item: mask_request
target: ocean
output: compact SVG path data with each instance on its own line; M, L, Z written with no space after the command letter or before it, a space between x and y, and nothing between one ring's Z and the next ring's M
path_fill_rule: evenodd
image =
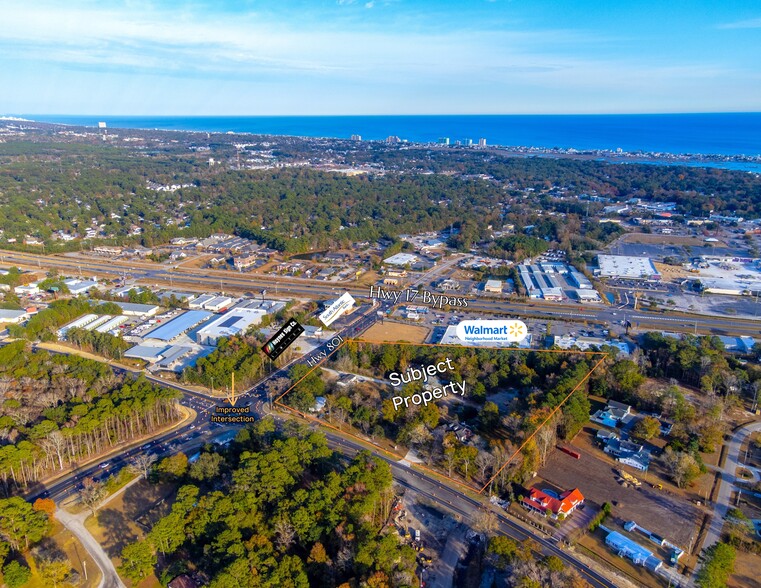
M448 136L450 142L485 139L489 145L553 148L601 149L651 153L761 156L761 113L712 113L705 114L577 115L454 115L356 116L197 116L22 115L30 120L96 127L99 121L105 121L109 128L128 128L248 133L313 137L347 138L359 134L363 140L381 140L393 135L412 142L433 142Z

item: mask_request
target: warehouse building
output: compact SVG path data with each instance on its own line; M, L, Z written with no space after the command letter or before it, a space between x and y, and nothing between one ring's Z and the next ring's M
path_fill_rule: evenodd
M259 309L269 314L274 314L285 308L286 303L278 300L268 300L264 299L260 300L256 299L244 299L235 306L234 309L246 308L247 309Z
M147 317L156 315L161 307L155 305L139 304L116 301L113 303L121 308L124 315L130 316Z
M205 304L214 299L217 296L210 294L204 294L200 296L189 302L189 309L203 309Z
M90 290L98 287L97 281L93 280L87 280L67 279L63 281L66 286L72 295L78 295L87 293Z
M502 293L502 282L499 280L487 280L484 286L484 291L490 293Z
M598 255L598 269L594 272L601 277L608 278L642 279L651 281L660 280L661 277L650 258L646 257L607 255Z
M162 341L170 341L176 338L202 323L212 316L210 312L198 310L193 310L182 313L168 322L160 325L145 334L144 338Z
M91 314L86 314L60 328L57 333L59 338L64 338L68 330L76 328L84 328L91 323L99 319L100 315L89 313Z
M208 311L215 312L219 312L230 307L234 303L234 299L224 296L217 296L206 302L203 306L203 309Z
M404 266L408 265L412 265L418 262L419 259L417 255L402 253L398 253L384 260L383 263L390 265Z
M96 327L95 330L100 333L108 332L118 328L120 326L129 320L129 317L122 315L111 317L108 321L101 325Z
M202 345L215 345L220 338L226 337L230 337L244 334L249 327L260 323L262 319L267 313L262 309L235 308L211 321L198 330L196 334L196 341Z
M630 559L634 564L643 566L654 572L658 570L662 565L662 561L653 555L651 551L642 546L620 533L612 530L607 536L605 542L618 556Z
M163 353L170 348L170 346L164 345L159 346L141 345L136 345L125 352L124 356L128 358L140 359L150 363L156 362L163 358Z
M18 310L0 309L0 324L18 324L24 321L29 318L29 314L24 310Z

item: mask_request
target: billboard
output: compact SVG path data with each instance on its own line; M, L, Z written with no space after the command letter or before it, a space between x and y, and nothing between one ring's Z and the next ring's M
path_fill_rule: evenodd
M346 292L330 305L324 312L319 315L319 318L326 327L330 325L355 304L355 299L347 292Z
M278 357L304 332L304 328L295 320L291 317L285 324L261 349L272 361Z

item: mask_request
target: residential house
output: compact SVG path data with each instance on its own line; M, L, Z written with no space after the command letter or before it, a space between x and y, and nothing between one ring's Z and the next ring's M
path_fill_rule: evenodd
M611 455L618 461L641 471L647 471L649 467L650 453L641 445L630 441L611 438L606 441L604 449L605 452Z
M591 421L613 428L622 427L633 418L631 411L631 406L615 401L609 400L605 409L599 410L589 417Z
M539 513L546 517L548 514L554 519L561 519L565 518L574 512L576 508L584 503L584 497L578 488L566 491L558 495L554 492L549 490L541 490L537 488L531 488L526 496L521 497L521 503L525 508Z

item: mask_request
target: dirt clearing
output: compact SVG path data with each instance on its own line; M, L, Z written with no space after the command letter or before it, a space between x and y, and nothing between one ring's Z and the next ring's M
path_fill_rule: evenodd
M377 323L362 335L362 339L369 341L380 342L397 342L424 343L431 330L426 327L393 322L387 320L382 323Z
M639 525L684 548L690 545L692 536L697 534L697 525L702 519L702 511L687 500L669 493L665 490L656 490L651 487L642 473L629 471L643 483L639 489L630 486L625 488L617 482L617 476L615 472L620 466L597 458L588 451L582 451L582 457L577 460L557 450L552 452L545 467L540 470L539 475L552 484L563 489L570 489L578 487L586 499L600 505L605 502L613 502L613 515L624 521L634 520Z

